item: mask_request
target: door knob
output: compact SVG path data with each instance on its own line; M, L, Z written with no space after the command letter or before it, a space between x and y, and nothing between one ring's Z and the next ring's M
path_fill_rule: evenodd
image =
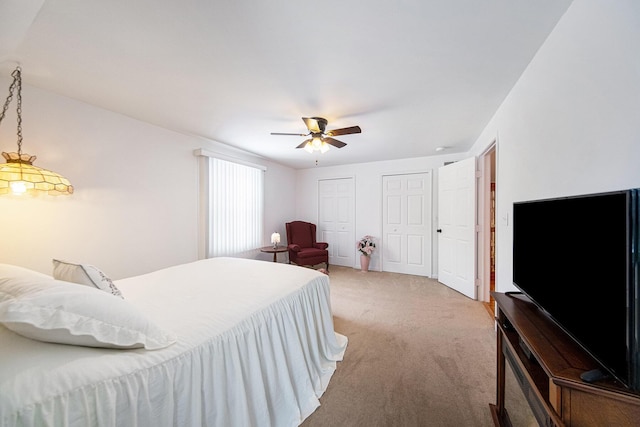
M438 233L442 233L442 229L438 229L436 230Z

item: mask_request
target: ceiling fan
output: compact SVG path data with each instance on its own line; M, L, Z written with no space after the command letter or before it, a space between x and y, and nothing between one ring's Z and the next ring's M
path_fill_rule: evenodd
M339 148L343 147L347 144L332 137L336 136L361 133L361 128L358 126L354 126L326 131L325 132L328 121L320 117L312 117L308 118L302 117L309 132L305 134L291 133L280 133L272 132L271 135L282 135L305 136L311 136L295 148L302 148L311 153L315 151L319 151L323 153L329 150L329 145Z

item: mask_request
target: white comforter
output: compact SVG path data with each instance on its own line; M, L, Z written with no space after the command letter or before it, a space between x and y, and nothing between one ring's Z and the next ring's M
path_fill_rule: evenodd
M297 426L314 411L347 345L347 338L334 332L330 306L328 277L313 270L284 264L231 258L215 258L178 266L115 282L127 301L137 307L159 326L176 334L177 344L157 351L100 349L45 343L24 338L0 326L0 426L150 426Z

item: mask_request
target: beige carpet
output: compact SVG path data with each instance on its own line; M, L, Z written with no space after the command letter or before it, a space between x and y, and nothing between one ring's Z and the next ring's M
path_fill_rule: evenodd
M467 298L432 279L416 276L375 272L364 273L351 268L331 266L331 299L336 331L347 336L349 341L344 360L340 362L321 401L321 406L303 423L302 427L395 426L493 426L488 404L496 400L495 386L496 340L492 317L482 303Z

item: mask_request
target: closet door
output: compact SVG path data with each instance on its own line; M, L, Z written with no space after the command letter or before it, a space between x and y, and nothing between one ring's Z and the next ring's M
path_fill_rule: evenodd
M383 176L383 230L382 259L383 271L403 273L431 277L432 271L432 178L431 173L417 173L413 174L393 175Z
M337 179L318 180L319 213L318 234L318 240L329 243L329 265L336 265L353 267L355 258L354 215L354 178L341 178Z

